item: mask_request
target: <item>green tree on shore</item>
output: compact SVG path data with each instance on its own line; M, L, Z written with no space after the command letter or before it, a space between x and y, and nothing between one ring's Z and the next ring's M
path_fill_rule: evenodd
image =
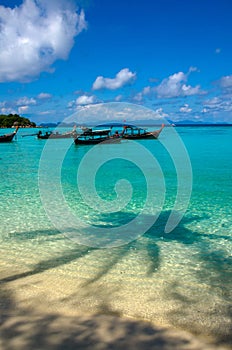
M3 128L10 128L13 126L18 125L24 127L28 127L28 126L32 127L36 127L36 125L33 121L32 123L28 118L21 117L17 114L11 114L7 115L0 115L0 127Z

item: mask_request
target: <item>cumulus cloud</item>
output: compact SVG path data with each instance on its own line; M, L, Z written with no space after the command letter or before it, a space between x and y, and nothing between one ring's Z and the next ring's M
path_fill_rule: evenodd
M115 98L115 101L118 102L119 102L123 99L123 95L119 94L121 95L117 95Z
M83 95L81 96L79 96L76 100L76 105L87 105L96 103L97 101L96 97L92 95L93 96Z
M219 81L221 87L224 88L232 88L232 75L230 75L222 77Z
M183 104L185 105L180 108L180 112L185 113L190 113L192 111L192 107L191 109L188 104Z
M195 72L198 71L198 68L194 66L190 66L188 73L189 75L191 72Z
M189 96L198 94L202 93L200 89L200 85L193 87L190 85L186 85L189 73L185 74L182 72L178 72L162 80L161 84L156 87L156 91L159 98L169 98L183 96Z
M33 106L37 104L37 101L33 98L26 97L22 97L15 101L15 105L17 108L17 112L20 114L26 113L29 110L30 106Z
M69 0L55 0L51 1L39 0L24 0L22 5L13 9L8 7L0 6L0 82L15 81L29 81L44 71L51 72L52 70L51 66L57 59L67 59L70 51L74 43L74 37L87 27L83 10L78 13L74 7L74 3Z
M143 97L144 97L142 92L137 93L135 96L133 96L132 100L138 103L142 102L143 101Z
M132 73L128 68L124 68L116 74L115 78L105 78L102 76L97 77L92 87L93 90L105 89L114 90L118 89L133 82L134 81L136 77L136 73Z
M210 111L214 111L232 112L232 110L231 97L227 99L223 99L222 97L213 97L213 98L206 100L203 107L204 112Z
M49 99L53 96L51 94L42 92L43 93L40 93L37 97L38 99L43 100Z
M6 115L11 113L13 114L17 113L17 110L14 108L13 107L8 101L1 101L0 104L0 114L4 114Z
M18 108L19 115L20 114L27 112L29 108L29 106L22 106Z
M221 103L222 100L218 97L216 96L211 98L207 100L206 100L204 104L208 107L212 107L217 106Z
M92 104L84 106L78 106L73 114L66 118L65 122L69 123L73 122L78 123L83 123L116 122L122 122L126 120L128 122L134 122L143 120L147 120L152 121L156 124L158 123L162 124L167 122L165 118L168 116L163 112L162 107L156 110L152 110L144 107L140 105L123 102L111 102L109 103L102 103Z
M16 106L30 105L34 105L36 104L36 100L34 98L22 97L23 98L19 98L16 102Z
M224 95L219 96L221 97L216 96L204 101L202 111L203 114L204 112L204 116L205 120L207 118L212 121L212 120L224 122L230 122L231 124L232 116L232 112L231 95L226 96L226 99Z
M148 86L146 88L145 86L142 92L144 95L149 95L150 94L152 89L150 88L152 87Z
M35 106L37 103L36 99L35 99L31 97L25 97L27 96L19 98L16 100L6 101L2 101L0 104L0 112L3 114L8 114L13 113L11 114L20 113L18 114L25 113L31 106Z
M187 73L181 72L176 73L162 80L160 84L156 86L147 86L143 88L144 89L133 96L133 101L140 103L144 101L144 98L150 98L154 96L161 98L183 97L206 93L200 89L200 84L194 87L188 84L187 83L189 76L192 72L198 71L198 68L191 66Z
M152 95L153 91L154 93L154 88L153 88L149 86L145 87L144 87L142 91L138 93L133 97L133 101L138 102L142 102L145 96Z

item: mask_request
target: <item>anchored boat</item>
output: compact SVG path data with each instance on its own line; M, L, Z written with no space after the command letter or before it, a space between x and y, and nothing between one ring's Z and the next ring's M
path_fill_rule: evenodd
M37 138L40 139L55 139L72 138L76 138L77 136L78 135L76 131L76 127L74 127L74 129L70 132L66 132L62 134L58 132L52 133L54 132L45 132L45 134L42 134L42 131L40 130L37 135Z
M18 125L13 133L6 134L4 135L0 135L0 143L11 142L17 133L17 132L19 128Z
M123 130L121 136L124 139L148 139L153 138L157 139L162 131L165 125L163 123L161 127L159 130L150 131L146 131L148 130L142 128L130 125L128 127L127 125L123 126Z
M85 128L82 134L79 135L74 141L76 145L82 144L83 145L94 145L100 143L104 141L111 143L115 143L120 141L120 139L115 137L111 136L111 129L102 129L94 130L90 128Z

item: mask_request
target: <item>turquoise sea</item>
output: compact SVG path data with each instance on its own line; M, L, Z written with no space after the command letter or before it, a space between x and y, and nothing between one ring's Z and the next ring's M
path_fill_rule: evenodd
M26 134L33 134L36 129L20 129L15 141L9 144L0 144L0 256L1 288L0 311L13 314L23 310L55 311L74 315L78 312L103 312L150 320L158 324L184 329L196 334L213 338L218 342L232 343L232 144L232 127L215 127L177 127L175 131L185 147L189 159L181 159L181 152L175 160L178 146L170 143L168 151L163 145L174 136L170 128L164 128L159 140L140 140L138 148L131 144L102 145L91 155L92 146L75 146L69 139L57 140L38 140L35 136L21 137ZM180 223L169 233L165 228L176 201L177 194L180 187L182 192L177 206L186 210ZM147 188L155 199L153 204L146 197ZM139 216L138 220L132 225L126 225ZM138 216L145 206L144 215ZM188 192L191 196L188 204ZM95 170L95 163L100 162Z

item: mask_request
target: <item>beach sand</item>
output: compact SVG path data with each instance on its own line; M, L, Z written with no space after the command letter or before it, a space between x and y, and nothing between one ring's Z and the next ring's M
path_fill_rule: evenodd
M61 298L56 298L60 293L56 288L44 290L39 282L43 275L37 274L37 282L25 273L17 276L19 280L15 281L16 275L9 276L1 280L0 288L0 308L1 312L0 319L0 350L57 350L82 349L100 350L137 349L146 350L150 349L159 350L219 350L228 349L214 339L196 336L184 331L160 325L137 318L123 317L120 312L114 311L106 304L99 307L97 312L90 313L81 310L80 306L68 303L68 295ZM75 300L70 295L70 299Z
M165 301L161 299L162 287L172 287L172 293L180 291L167 282L158 283L159 273L156 274L156 284L152 285L153 277L148 278L147 282L143 287L139 278L139 273L144 264L139 264L139 269L133 274L128 265L128 254L124 260L113 257L118 263L112 262L109 256L110 252L105 252L107 264L103 261L101 266L99 261L101 252L93 250L90 254L70 250L49 260L42 260L42 252L37 249L37 264L26 261L17 244L18 259L12 257L12 262L2 259L1 263L0 298L0 350L14 350L47 349L51 350L76 349L91 349L95 350L118 349L150 349L169 350L232 349L231 344L230 323L227 315L219 312L216 308L211 310L211 314L206 317L203 309L205 302L206 312L209 308L205 300L201 298L201 292L198 287L196 297L200 303L189 303L187 299L193 300L193 289L189 289L189 294L184 297L178 296L178 303L167 294ZM174 318L167 318L168 313ZM133 269L137 268L133 262ZM199 312L200 306L203 311Z
M54 350L63 349L67 350L72 349L116 350L121 349L146 350L150 349L165 350L200 350L227 349L223 347L207 344L192 335L184 332L162 327L143 321L129 319L111 315L103 315L99 314L87 315L80 314L73 317L69 317L64 315L52 313L44 314L34 314L32 311L24 310L24 315L19 313L13 315L5 314L1 316L1 327L0 325L1 339L0 348L3 350L26 350L35 349Z

